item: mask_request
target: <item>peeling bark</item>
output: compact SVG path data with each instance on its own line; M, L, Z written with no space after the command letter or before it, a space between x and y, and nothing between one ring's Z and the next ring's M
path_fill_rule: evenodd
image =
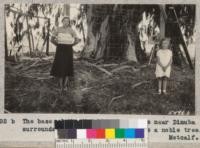
M109 25L108 23L109 17L108 15L101 25L99 36L99 38L97 42L98 43L96 48L97 48L95 56L95 59L99 59L103 58L108 42L107 44L107 40L109 35Z
M128 36L128 44L129 42L128 49L126 55L127 59L131 61L138 62L136 55L135 48L135 43L131 38L131 34L126 35Z

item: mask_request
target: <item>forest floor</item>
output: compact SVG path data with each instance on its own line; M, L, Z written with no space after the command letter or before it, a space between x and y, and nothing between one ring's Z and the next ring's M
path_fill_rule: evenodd
M69 90L62 95L58 86L58 80L49 75L53 60L52 56L48 57L42 58L31 58L25 57L19 62L5 62L5 104L6 112L16 113L92 113L127 114L185 114L189 115L194 114L195 102L195 79L194 72L188 66L181 68L173 66L170 80L168 84L168 95L161 95L157 94L157 83L154 72L155 70L155 64L147 65L124 61L118 62L114 61L94 63L94 61L78 60L74 60L74 71L75 75L73 80L71 81Z

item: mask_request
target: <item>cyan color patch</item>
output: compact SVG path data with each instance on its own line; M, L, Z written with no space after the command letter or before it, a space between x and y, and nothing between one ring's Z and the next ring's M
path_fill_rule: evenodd
M125 129L125 138L135 138L135 129L134 129L128 128L130 129Z

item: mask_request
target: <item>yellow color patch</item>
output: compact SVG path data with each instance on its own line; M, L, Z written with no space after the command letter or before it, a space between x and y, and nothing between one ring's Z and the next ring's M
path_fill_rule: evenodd
M115 129L105 129L105 138L108 139L115 139Z

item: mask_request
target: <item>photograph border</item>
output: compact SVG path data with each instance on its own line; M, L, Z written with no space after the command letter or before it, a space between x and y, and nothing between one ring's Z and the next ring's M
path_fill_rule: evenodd
M200 50L199 52L200 45L198 44L197 43L200 42L200 29L197 28L200 28L200 17L200 1L196 0L174 0L176 1L168 0L152 0L151 3L156 4L195 4L196 6L196 35L197 33L196 39L196 49L195 68L195 115L200 115L200 91L198 91L200 88ZM5 56L4 47L4 4L9 3L40 3L42 2L39 0L1 0L0 8L0 34L3 38L0 38L0 47L1 51L0 56L0 62L3 64L0 64L0 109L0 113L4 113L4 105L5 101L4 99L5 93L4 89L5 83L5 65L4 54ZM109 1L105 0L96 0L98 1L90 0L59 0L55 2L56 1L50 0L45 0L41 3L73 3L92 4L113 4L111 3L120 4L150 4L148 0L113 0Z

